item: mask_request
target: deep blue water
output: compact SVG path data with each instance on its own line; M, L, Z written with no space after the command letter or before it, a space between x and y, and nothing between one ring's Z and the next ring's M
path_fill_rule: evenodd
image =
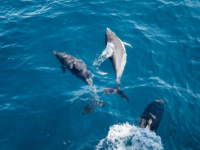
M95 149L102 139L106 138L111 131L110 127L117 126L122 130L116 138L120 137L126 130L122 127L126 122L129 128L137 128L140 117L147 105L158 98L164 99L165 111L156 135L161 138L163 149L180 149L195 150L200 149L200 64L200 2L196 0L151 0L113 1L109 0L103 1L96 1L36 0L0 0L0 117L0 150L7 150L74 150L86 150ZM127 63L121 81L121 87L130 99L130 103L115 94L105 95L101 92L103 88L116 87L115 74L111 63L108 58L99 68L92 65L95 60L105 48L105 37L106 27L110 28L121 40L131 44L133 48L126 47L127 57ZM52 53L52 50L68 53L84 61L94 75L93 81L100 99L105 103L106 107L95 107L99 112L82 115L85 106L90 103L91 95L89 86L68 71L62 75L59 62ZM136 144L132 142L128 146Z

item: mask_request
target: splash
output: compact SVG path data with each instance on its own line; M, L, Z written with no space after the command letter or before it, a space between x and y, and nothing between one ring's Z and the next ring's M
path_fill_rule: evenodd
M90 89L90 93L93 95L94 99L99 101L99 97L97 93L96 86L91 86Z
M114 45L113 44L108 42L107 45L106 49L104 50L97 60L94 61L93 65L96 66L94 65L99 66L105 61L105 60L113 55L113 51Z
M148 128L143 128L137 127L128 123L124 123L126 124L119 125L115 125L111 126L107 136L104 140L103 138L96 147L96 150L163 150L162 144L161 142L161 138L154 133L156 132L152 132L147 129Z

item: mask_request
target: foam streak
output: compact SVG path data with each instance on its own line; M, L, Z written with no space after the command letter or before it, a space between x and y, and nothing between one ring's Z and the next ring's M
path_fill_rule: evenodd
M113 51L114 45L112 43L108 43L106 48L102 53L97 60L94 60L96 61L92 64L95 66L96 64L96 66L100 66L105 60L113 55Z

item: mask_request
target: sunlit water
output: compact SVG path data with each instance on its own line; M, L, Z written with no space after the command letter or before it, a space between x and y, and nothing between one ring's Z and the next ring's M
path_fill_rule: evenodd
M132 1L66 1L39 0L35 1L29 0L0 0L0 79L0 149L5 150L66 150L120 149L182 149L193 150L200 149L200 119L199 115L200 107L200 30L200 2L195 0L175 1L160 0ZM126 46L127 60L121 80L121 87L129 99L129 103L118 95L112 94L103 94L103 88L117 87L115 73L111 62L108 58L99 66L92 66L106 47L105 42L106 27L110 28L122 41L131 44L132 48ZM83 60L94 75L93 80L93 87L89 87L81 80L67 71L63 75L59 62L52 53L53 49L59 52L65 52ZM156 133L138 127L140 117L147 105L159 98L164 99L165 111L159 127ZM84 107L90 104L93 97L98 97L107 106L103 107L94 106L95 112L83 115Z

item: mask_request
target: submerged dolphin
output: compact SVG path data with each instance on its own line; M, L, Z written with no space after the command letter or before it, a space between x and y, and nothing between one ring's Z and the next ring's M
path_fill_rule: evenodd
M86 84L91 85L93 84L93 81L91 77L94 75L88 70L88 69L86 65L82 60L78 59L71 55L64 53L60 53L56 51L53 51L53 53L60 61L62 65L61 66L61 67L63 71L63 73L65 73L67 67L71 72L71 73L82 79Z
M139 126L143 128L145 128L147 125L148 127L151 131L156 131L159 126L160 123L164 112L164 104L162 100L157 100L148 105L144 112L143 113L140 119L140 121Z
M98 103L95 103L95 99L90 100L93 102L88 105L84 107L84 111L82 115L85 115L90 113L91 112L99 112L97 110L93 109L91 109L95 106L105 107L105 104L101 103L99 99L97 102Z

